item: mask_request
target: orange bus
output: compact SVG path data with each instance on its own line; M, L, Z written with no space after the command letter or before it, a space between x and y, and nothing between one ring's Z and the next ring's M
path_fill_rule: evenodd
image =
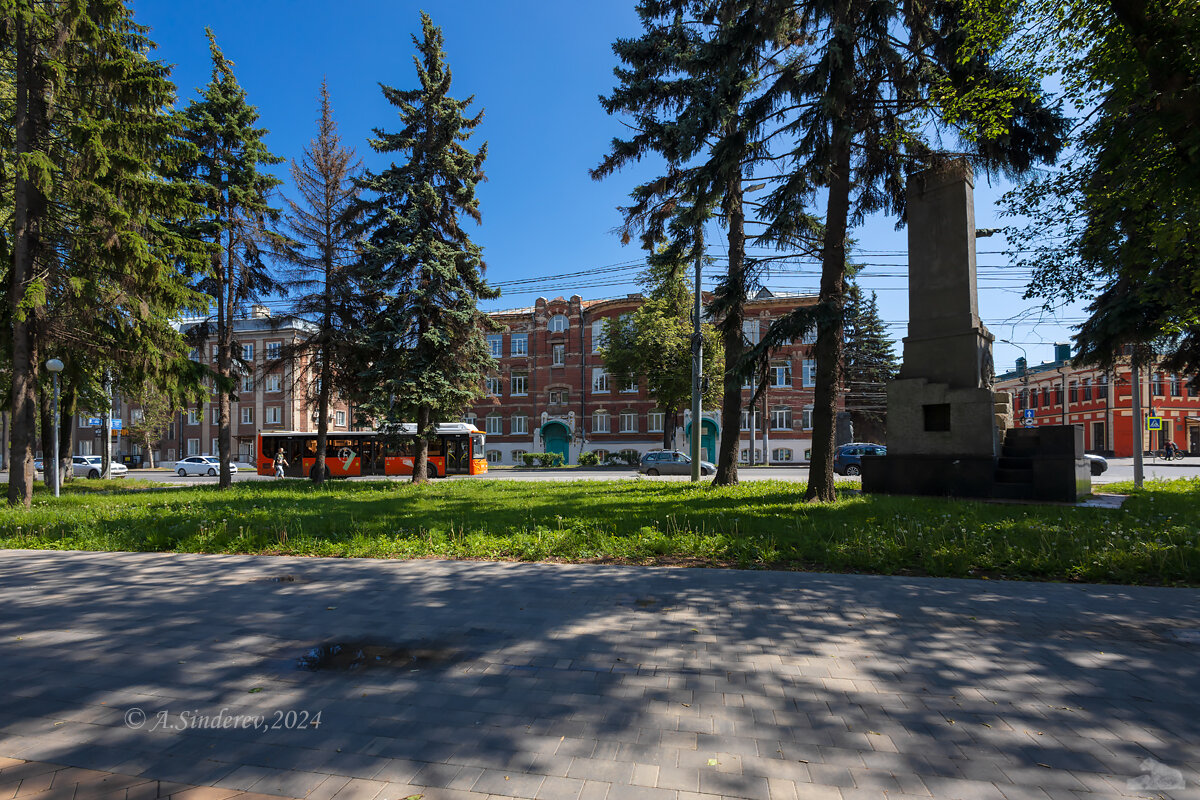
M327 437L326 460L326 477L342 477L368 475L412 475L415 424L406 423L396 427L401 437L387 436L379 431L331 432ZM478 475L488 471L484 448L484 434L469 423L444 423L436 425L436 430L429 440L428 466L430 478L456 474ZM273 431L267 432L259 431L257 447L257 472L261 475L274 475L273 458L281 447L288 463L284 473L290 477L310 477L316 465L317 436L315 432Z

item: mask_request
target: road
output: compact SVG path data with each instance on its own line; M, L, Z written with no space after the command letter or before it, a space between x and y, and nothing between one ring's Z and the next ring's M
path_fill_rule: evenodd
M630 468L623 470L575 468L564 470L529 470L495 469L481 478L455 476L451 480L476 480L480 479L530 481L628 480L636 479L680 482L689 480L689 476L662 476L651 478L639 475ZM1149 458L1145 462L1145 475L1146 479L1200 478L1200 458L1189 457L1181 461L1165 462ZM748 481L771 480L807 482L809 473L808 467L742 467L739 471L739 479ZM170 485L190 486L216 483L217 478L204 476L181 477L167 470L132 469L128 477L158 482ZM1133 458L1109 459L1109 470L1101 476L1093 478L1094 483L1100 485L1133 479ZM269 476L261 476L248 470L241 470L234 478L235 482L274 480ZM857 483L859 479L855 477L845 477L838 480ZM0 482L7 482L7 472L0 471ZM378 480L378 477L349 479L352 480ZM407 477L395 477L388 480L407 480Z

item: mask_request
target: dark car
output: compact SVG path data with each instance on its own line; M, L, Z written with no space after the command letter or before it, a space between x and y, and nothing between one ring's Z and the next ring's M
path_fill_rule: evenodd
M837 474L855 476L861 474L861 458L865 455L886 455L886 446L870 443L848 443L837 448L833 464L834 470Z
M1093 454L1085 454L1085 458L1088 460L1092 476L1099 476L1107 470L1108 466L1107 460L1101 456Z

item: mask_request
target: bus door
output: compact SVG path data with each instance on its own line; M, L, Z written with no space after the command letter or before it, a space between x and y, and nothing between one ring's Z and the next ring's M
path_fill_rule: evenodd
M316 439L296 436L288 438L289 445L286 456L288 463L284 473L289 477L306 478L310 476L308 470L315 463L316 453ZM308 461L308 468L304 465L306 460Z
M362 437L359 441L360 463L360 475L379 475L385 472L382 448L382 442L378 442L374 437Z
M453 435L444 437L444 442L446 469L446 474L470 474L470 465L468 441L466 436Z

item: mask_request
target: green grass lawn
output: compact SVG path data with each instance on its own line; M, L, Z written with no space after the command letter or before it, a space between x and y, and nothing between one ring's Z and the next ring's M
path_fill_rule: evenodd
M846 489L835 504L812 507L801 502L804 485L785 482L750 482L731 488L649 481L525 482L462 480L421 486L382 482L333 482L320 489L302 481L244 482L223 493L212 486L144 491L145 482L73 481L57 501L39 485L32 511L0 510L0 547L99 550L282 554L322 556L409 558L428 557L672 564L1101 582L1200 585L1200 479L1150 483L1139 493L1126 483L1106 490L1133 493L1121 511L1055 506L1004 505L923 498L864 496Z

